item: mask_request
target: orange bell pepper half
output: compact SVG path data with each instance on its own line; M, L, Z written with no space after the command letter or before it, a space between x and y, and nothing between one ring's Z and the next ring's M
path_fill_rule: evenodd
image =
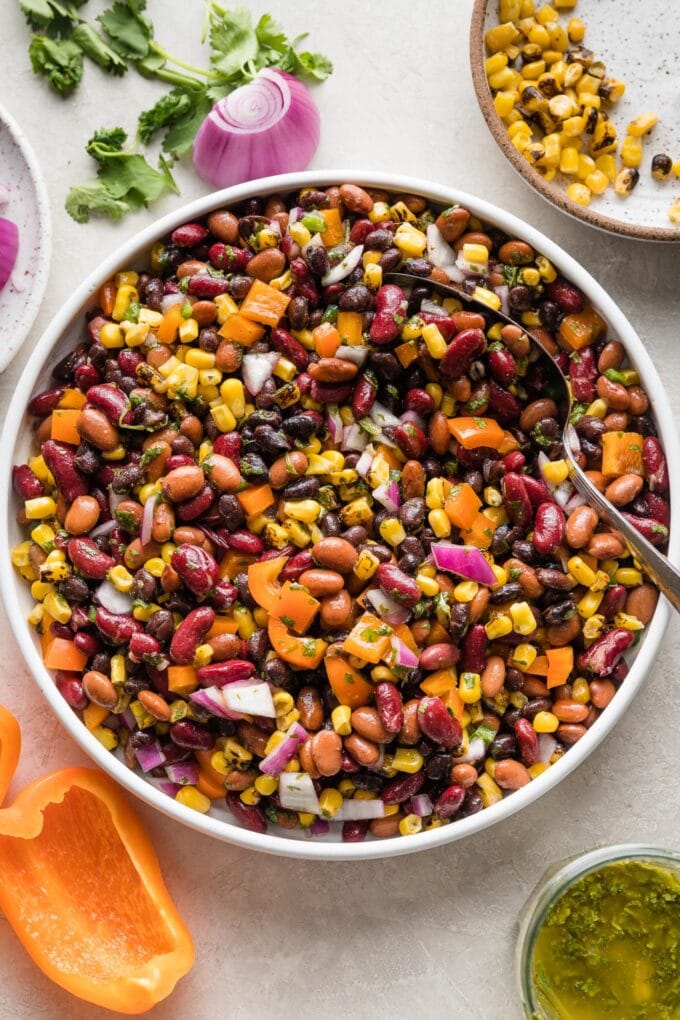
M282 556L251 563L248 569L248 584L251 595L257 604L271 614L276 616L276 610L279 603L281 592L281 586L278 582L278 578L289 557Z
M194 944L162 880L156 856L148 836L115 783L97 770L73 766L42 777L24 789L9 808L0 809L0 908L36 965L54 982L78 998L126 1015L143 1013L165 998L194 963ZM0 804L9 785L19 757L20 733L16 718L0 706Z

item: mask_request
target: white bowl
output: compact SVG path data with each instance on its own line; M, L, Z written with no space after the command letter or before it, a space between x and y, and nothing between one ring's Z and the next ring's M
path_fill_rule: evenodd
M259 180L201 198L168 215L125 243L96 269L67 300L37 344L19 380L8 412L0 444L0 583L9 621L36 683L58 718L84 751L125 788L171 818L218 839L253 849L290 857L329 860L350 860L388 857L433 848L482 830L508 817L549 791L587 758L625 712L641 686L659 648L669 616L669 608L663 597L641 642L628 675L614 699L590 730L565 756L534 781L497 804L460 821L413 836L342 844L339 833L320 838L307 838L298 830L261 834L248 831L235 824L227 808L214 807L209 815L198 814L171 799L145 778L130 770L119 757L105 750L64 701L43 664L35 631L26 623L32 604L28 587L11 567L10 549L24 537L15 521L16 503L11 487L11 464L27 460L33 432L25 409L32 395L49 385L49 368L82 338L84 312L95 305L98 288L120 268L141 265L152 243L183 223L254 196L294 191L303 186L325 186L350 181L390 190L420 194L432 201L445 204L461 203L487 222L497 225L511 236L524 239L545 256L584 292L608 323L611 333L623 342L633 364L638 369L653 407L669 464L672 501L680 499L680 454L670 406L658 375L640 339L615 303L578 263L539 231L491 204L468 194L418 179L352 171L312 171ZM680 529L671 527L670 552L675 559L680 545Z

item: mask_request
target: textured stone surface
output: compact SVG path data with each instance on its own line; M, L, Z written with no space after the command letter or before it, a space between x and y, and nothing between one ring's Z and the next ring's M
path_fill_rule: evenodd
M196 939L198 963L170 1000L148 1015L166 1020L211 1020L218 1015L234 1020L341 1018L427 1018L435 1013L473 1020L512 1020L520 1015L514 999L513 959L516 919L529 892L550 863L594 846L623 841L679 842L676 774L680 689L676 677L680 640L674 619L656 666L630 712L589 760L549 795L500 826L447 848L383 862L334 864L298 862L239 851L178 827L140 804L139 809L154 838L166 879ZM315 94L321 109L323 137L314 165L404 172L466 188L535 223L584 263L622 305L662 371L675 412L680 411L677 341L678 249L610 238L584 227L550 208L514 175L488 134L474 99L468 68L467 35L471 0L373 3L265 0L254 11L270 10L292 33L310 29L312 47L330 53L338 70ZM52 96L32 74L26 54L27 34L13 2L5 0L4 42L13 72L3 80L2 100L28 132L46 171L54 221L54 259L46 300L33 334L36 338L72 287L113 248L161 213L208 190L187 166L176 172L183 193L119 224L76 225L62 210L67 186L93 173L82 147L95 127L122 123L133 131L135 113L161 93L157 86L134 77L111 81L88 64L80 93L67 103ZM1 620L0 639L4 661L0 699L21 718L25 749L17 780L20 785L49 769L86 760L43 704L23 664L5 620ZM0 917L1 1020L103 1020L113 1014L77 1002L42 978ZM200 0L149 0L160 39L187 59L200 58ZM4 408L28 349L0 379L0 400Z

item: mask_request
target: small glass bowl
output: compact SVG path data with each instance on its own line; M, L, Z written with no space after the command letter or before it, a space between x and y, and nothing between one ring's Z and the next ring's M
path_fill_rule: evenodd
M575 881L612 863L623 861L643 861L680 873L680 852L642 844L621 844L598 849L566 859L554 865L545 872L526 905L520 918L516 955L516 980L525 1020L560 1020L556 1013L548 1011L536 992L533 979L533 957L537 935L548 913L558 898L562 896Z

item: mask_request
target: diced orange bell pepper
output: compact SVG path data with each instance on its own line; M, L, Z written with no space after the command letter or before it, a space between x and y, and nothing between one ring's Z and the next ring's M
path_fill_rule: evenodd
M164 316L156 332L156 338L158 343L167 345L173 343L177 338L180 325L183 321L182 310L182 306L179 302L170 307Z
M279 597L274 606L271 614L279 619L288 627L292 629L298 634L306 634L320 607L320 602L311 595L305 586L287 580L281 588Z
M222 800L225 795L225 786L223 782L220 786L201 769L199 769L198 780L195 787L205 796L212 800Z
M342 345L357 346L361 345L363 341L363 317L361 313L340 311L338 314L336 324Z
M269 483L257 486L252 486L236 494L239 502L248 517L253 517L262 513L275 503L275 498Z
M548 663L547 682L548 689L559 686L566 683L574 667L574 655L572 646L563 646L565 647L551 648L547 649L546 654Z
M238 627L238 622L231 616L216 616L215 620L210 629L206 635L206 640L224 634L233 634L237 633Z
M471 526L461 532L461 536L466 544L474 546L479 549L488 549L491 544L496 526L492 520L483 513L477 513L473 519Z
M214 785L221 785L223 797L225 792L224 779L225 777L212 766L212 757L215 753L214 749L209 750L199 750L194 752L196 758L200 769Z
M282 621L273 617L269 619L268 634L273 649L279 657L296 668L308 670L316 669L324 657L328 644L319 638L293 636Z
M316 352L320 358L325 358L334 357L340 345L340 335L337 328L331 323L320 323L312 332Z
M170 665L167 670L168 690L173 693L187 695L194 691L198 686L198 680L196 671L194 667L190 665Z
M76 672L81 673L87 665L87 656L74 645L73 641L53 636L44 655L44 664L49 669Z
M643 464L642 460L643 438L641 434L629 432L615 432L611 431L603 434L601 438L602 450L602 473L607 477L616 477L628 473L643 475Z
M327 655L325 659L325 666L329 683L334 694L340 704L354 708L366 705L370 702L373 694L373 686L367 682L361 673L353 667L341 655Z
M248 586L251 594L257 604L271 614L275 613L281 593L281 586L278 582L279 575L287 561L287 557L283 556L252 563L248 568Z
M99 293L99 306L104 317L110 318L114 308L117 289L114 280L108 280L101 287Z
M291 298L284 293L259 280L255 280L240 307L240 313L248 319L266 326L275 327L285 313Z
M548 676L549 664L546 654L537 656L529 667L525 671L530 674L536 676Z
M407 368L418 358L418 350L416 344L412 341L408 341L401 344L394 349L394 353L402 366L402 367Z
M11 806L0 810L0 908L34 962L48 978L76 997L120 1014L143 1014L167 996L194 964L193 942L163 882L151 841L117 785L100 771L75 766L46 775L24 788ZM18 759L21 736L15 718L5 709L0 707L0 796L6 792Z
M460 722L465 711L465 707L458 689L455 685L441 698L445 706Z
M471 527L480 508L483 504L469 483L464 482L452 486L446 499L444 508L447 515L452 524L461 529L466 529Z
M324 245L327 248L331 248L343 242L345 236L340 212L338 208L330 208L319 211L326 224L326 228L320 235Z
M591 306L579 312L564 316L560 324L559 331L560 338L574 350L579 350L596 342L603 334L606 328L606 323Z
M51 439L57 441L77 446L80 442L80 434L78 430L78 423L81 413L79 409L65 409L57 408L52 411L51 418Z
M471 417L457 417L448 420L449 430L464 449L474 449L480 447L488 447L497 450L503 442L506 434L497 421L491 418Z
M448 668L432 672L420 685L421 690L426 694L432 696L441 697L447 694L457 683L456 672Z
M342 644L342 650L349 655L353 655L373 664L377 664L388 650L393 632L392 628L382 620L370 613L364 613L357 622L350 633Z
M229 550L224 556L220 562L220 577L227 577L231 580L238 574L247 570L251 564L255 562L255 557L235 550Z
M219 331L220 336L226 339L244 346L250 346L261 338L264 332L264 328L246 317L240 313L233 313L227 317Z
M102 724L109 714L109 710L92 702L87 705L83 711L83 721L87 729L91 732L95 730L98 726Z
M58 404L58 408L63 409L75 409L80 410L87 402L87 398L85 394L79 390L72 388L66 388Z

